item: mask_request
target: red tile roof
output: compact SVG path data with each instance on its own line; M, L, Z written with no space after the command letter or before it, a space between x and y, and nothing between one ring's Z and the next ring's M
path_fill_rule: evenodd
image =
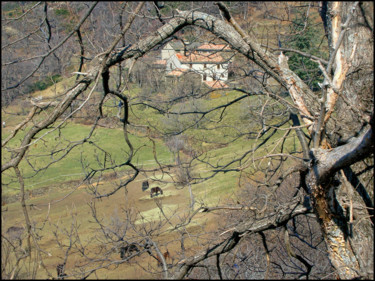
M223 82L219 80L214 80L216 81L204 81L208 87L216 89L221 88L226 88L230 87Z
M193 52L185 56L183 54L179 53L176 54L177 58L179 59L181 63L225 63L226 61L220 55L216 53L210 54L201 54L197 52Z
M229 46L227 45L221 44L217 45L213 44L204 44L198 47L200 48L197 49L212 50L230 50Z
M165 65L166 65L166 60L156 60L154 63L154 64Z
M184 73L188 71L188 69L177 68L169 72L166 76L180 76Z

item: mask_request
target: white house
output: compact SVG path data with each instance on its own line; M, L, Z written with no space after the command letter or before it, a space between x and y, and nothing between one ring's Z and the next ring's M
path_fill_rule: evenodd
M178 41L176 42L170 42L162 49L161 54L162 60L158 63L162 62L165 64L167 76L176 75L180 76L182 72L191 71L201 75L202 82L209 82L220 81L215 85L225 85L223 82L228 80L228 66L233 53L227 45L203 44L183 44ZM206 83L210 85L214 83Z

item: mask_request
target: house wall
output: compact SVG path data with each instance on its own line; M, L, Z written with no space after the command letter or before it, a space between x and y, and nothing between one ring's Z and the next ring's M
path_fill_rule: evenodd
M211 81L218 80L227 81L228 79L228 70L227 72L228 64L226 63L224 64L220 64L220 69L217 69L217 64L206 64L206 68L204 68L204 64L192 64L192 69L202 75L202 82L203 80L203 76L205 73L207 77L206 81ZM216 79L213 79L215 75Z
M162 49L161 54L161 59L167 60L172 56L176 54L176 53L172 46L168 43L167 43L165 47Z
M177 57L176 52L169 43L162 49L161 57L167 61L166 66L166 71L167 73L177 68L190 69L195 72L201 75L203 81L204 81L203 77L206 73L206 81L212 81L216 80L227 81L228 79L228 63L220 64L220 69L217 69L217 64L206 64L206 68L204 67L204 63L192 63L190 68L190 63L181 63ZM216 77L216 79L213 78Z
M181 64L181 63L178 59L176 55L177 54L174 54L167 59L166 67L166 71L169 72L177 68L189 68L185 65Z
M204 64L197 63L193 63L191 68L190 68L190 64L182 63L180 62L176 56L177 55L173 55L167 60L166 71L169 72L177 68L187 69L191 69L193 71L201 75L202 77L202 82L203 80L203 75L206 74L206 81L212 81L216 80L227 81L228 79L228 64L220 64L220 69L217 69L217 64L206 64L206 68L204 68ZM213 79L215 75L216 79Z

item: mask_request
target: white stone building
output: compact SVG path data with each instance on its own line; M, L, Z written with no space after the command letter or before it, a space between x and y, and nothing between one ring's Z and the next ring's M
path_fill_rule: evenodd
M233 53L229 47L225 45L205 44L186 44L185 46L180 42L169 42L161 51L161 59L157 63L165 65L167 76L179 75L183 72L190 71L201 75L202 82L206 82L209 86L213 84L212 82L218 81L220 85L225 85L224 82L228 80L228 66Z

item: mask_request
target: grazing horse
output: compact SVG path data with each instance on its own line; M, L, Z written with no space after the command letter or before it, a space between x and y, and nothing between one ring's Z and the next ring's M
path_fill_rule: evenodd
M57 273L57 277L60 278L65 279L63 278L67 276L64 272L65 268L65 264L58 264L56 267Z
M150 196L152 199L153 195L153 194L158 195L160 191L161 196L162 194L163 196L163 192L161 188L159 187L153 187L152 189L151 187Z
M126 258L130 255L131 255L132 252L139 252L139 251L138 247L134 244L133 243L127 246L123 247L120 248L120 255L121 259L125 259Z
M143 247L150 255L152 255L151 253L152 243L147 237L145 240L145 244L144 242Z
M167 251L163 253L164 260L165 260L167 264L167 258L169 258L170 260L171 256L170 258L170 254L168 250L167 248ZM158 267L161 267L163 264L161 258L158 256L156 256L158 264Z
M142 191L144 191L148 189L149 187L149 183L146 179L146 181L143 181L142 184Z

